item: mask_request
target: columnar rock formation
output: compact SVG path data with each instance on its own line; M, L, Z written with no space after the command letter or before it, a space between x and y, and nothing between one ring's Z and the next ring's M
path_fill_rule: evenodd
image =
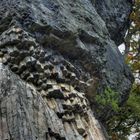
M133 80L133 78L129 69L125 64L123 58L114 42L111 38L110 29L106 24L107 21L102 19L97 12L99 8L97 4L88 0L64 1L66 0L6 0L8 1L1 0L0 7L0 92L0 140L85 140L103 140L107 139L99 122L95 119L94 114L93 100L96 93L103 94L104 89L109 86L118 92L121 104L126 100ZM122 13L127 17L131 9L131 5L125 0L125 7L127 10ZM106 120L109 116L103 112L100 116L102 120ZM122 18L122 23L120 26L128 25L128 20ZM120 33L120 40L124 37ZM107 11L106 15L110 16ZM117 22L114 19L114 24ZM125 33L125 27L123 31Z

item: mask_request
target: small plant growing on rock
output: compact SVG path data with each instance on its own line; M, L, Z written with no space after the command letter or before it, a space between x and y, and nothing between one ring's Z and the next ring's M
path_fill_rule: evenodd
M119 111L118 100L119 100L118 95L118 93L113 90L109 87L107 87L104 92L104 94L96 95L95 99L97 103L101 106L105 107L109 107L114 111L116 112Z

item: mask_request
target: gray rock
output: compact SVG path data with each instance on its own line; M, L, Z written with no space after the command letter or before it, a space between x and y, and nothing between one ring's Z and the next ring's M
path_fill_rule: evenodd
M11 0L6 1L2 0L0 4L0 49L3 54L5 54L2 59L5 60L2 64L8 64L7 67L0 65L0 94L2 115L0 117L2 121L2 125L5 129L0 128L1 136L0 134L0 139L29 140L33 140L37 139L42 140L48 139L49 140L58 140L62 139L71 140L81 140L85 139L90 140L102 140L106 139L103 133L103 130L93 115L93 113L96 114L94 106L94 95L97 93L104 94L104 88L109 87L116 91L120 100L119 103L121 105L127 100L131 86L134 80L130 70L124 61L124 59L117 47L118 44L122 43L123 37L129 22L128 17L130 13L132 5L126 0L94 0L77 0L73 1L59 0ZM65 110L65 115L68 114L64 120L71 120L71 114L75 115L72 118L76 123L63 121L58 114L59 111ZM108 119L109 115L104 116L104 111L111 112L104 107L100 114L97 114L104 122ZM15 72L17 75L10 71L14 65L19 66L18 71ZM95 82L87 83L92 79L100 79ZM10 53L12 57L8 60L6 56L10 56ZM90 94L88 94L87 89L91 89ZM68 88L61 87L64 84ZM90 105L84 101L90 101Z
M124 36L126 32L130 25L129 16L129 15L132 10L132 3L128 0L114 0L113 2L110 0L95 0L95 3L94 0L91 0L95 6L95 9L96 7L98 13L106 23L107 29L108 27L109 33L110 35L112 40L114 40L117 45L119 45L124 42Z
M0 51L0 57L3 57L4 55L4 53Z
M19 50L15 47L11 49L13 50L9 53L11 57L17 57L19 54Z
M81 139L85 139L81 135L85 126L84 122L82 122L86 120L83 118L79 117L80 120L83 124L83 126L76 126L79 128L76 128L75 123L74 121L75 115L67 115L65 119L69 120L67 121L74 120L67 124L64 124L60 118L58 118L57 113L54 109L56 103L60 109L60 110L64 110L62 108L62 104L60 100L57 100L44 99L39 92L37 92L35 87L26 83L13 73L6 67L2 64L0 62L0 88L1 112L0 118L1 122L0 128L1 132L0 139L2 140L7 139L24 140L22 139L29 140L33 140L37 139L42 140L46 140L46 139L50 140L55 139L53 140L63 139L67 140L76 139L80 140ZM90 137L94 137L95 140L105 140L105 138L104 138L100 127L99 124L90 111L89 112L88 110L90 123L89 124L85 131L87 132L87 138L90 139ZM93 125L96 130L90 128L93 126ZM78 120L77 123L79 122Z
M37 63L35 65L36 70L39 72L43 72L44 69L42 65L38 60Z
M17 72L18 70L18 66L17 65L13 65L11 68L11 69L13 72Z

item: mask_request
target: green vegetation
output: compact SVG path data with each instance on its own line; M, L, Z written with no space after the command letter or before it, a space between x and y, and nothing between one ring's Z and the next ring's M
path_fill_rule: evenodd
M135 139L139 140L140 138L140 0L135 0L135 3L133 7L133 11L131 15L130 16L131 21L132 19L132 23L127 35L125 39L126 51L126 63L130 66L135 77L135 82L133 86L128 100L124 106L120 108L119 109L117 113L107 122L108 133L110 134L112 140L128 140L128 136L131 134L137 133L137 137Z
M109 107L112 109L114 110L112 111L116 111L115 112L119 110L118 101L118 93L114 91L109 87L107 87L104 92L104 94L98 95L97 94L95 99L96 101L100 106Z
M140 99L139 90L137 87L137 85L136 84L133 88L129 98L126 104L122 107L120 107L118 106L119 102L118 93L110 88L111 87L107 87L104 92L104 94L100 94L96 95L95 99L99 107L98 111L100 111L100 108L108 108L115 112L114 114L106 123L108 131L109 134L112 140L127 140L127 137L132 133L132 129L133 127L135 130L133 132L138 133L140 132Z
M134 89L135 85L133 88L129 98L126 104L122 107L119 110L107 123L108 133L109 133L113 140L127 140L128 137L131 133L140 133L140 98L139 91L136 86ZM132 131L133 129L133 132Z
M135 0L135 4L134 5L132 14L130 16L131 21L132 19L132 23L125 39L126 51L125 57L126 59L126 63L130 66L135 77L135 82L132 88L128 101L121 107L118 106L118 93L113 90L109 87L105 88L104 94L98 95L97 94L95 99L100 108L106 108L113 110L115 112L113 116L106 122L106 124L111 140L128 140L128 136L129 136L136 133L138 135L135 139L139 140L140 138L140 0ZM100 113L100 109L96 111Z

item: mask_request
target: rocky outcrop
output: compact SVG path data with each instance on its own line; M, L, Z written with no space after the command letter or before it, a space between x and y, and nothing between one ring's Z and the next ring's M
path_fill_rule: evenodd
M30 83L23 82L20 77L16 75L8 69L2 64L0 64L0 90L1 88L0 95L1 106L0 121L0 139L3 140L76 140L92 139L99 140L103 140L105 139L102 132L101 128L98 122L94 117L89 107L87 99L86 100L85 95L75 90L67 84L59 84L55 82L57 81L52 80L48 80L45 85L45 81L42 85L42 90L38 91L35 86ZM31 79L30 76L26 79L29 80L37 80L35 79ZM43 89L47 88L48 90Z
M129 16L131 12L132 8L132 5L133 1L131 0L112 0L114 1L110 0L92 0L92 1L94 5L97 10L98 13L102 18L104 20L109 31L110 36L112 40L114 40L117 45L119 45L124 42L124 37L126 33L126 32L130 25Z
M56 0L33 0L8 0L6 1L2 0L0 4L0 59L1 63L0 72L0 86L1 90L0 94L1 104L1 117L0 136L2 140L24 140L36 140L34 139L43 140L57 140L61 139L72 140L102 140L106 139L99 123L94 116L94 98L96 94L103 94L106 87L110 87L116 91L119 97L119 103L122 104L127 100L133 79L133 77L129 69L125 64L123 58L111 36L115 26L108 28L109 22L101 17L98 8L89 0L78 0L74 1ZM105 108L98 116L103 120L107 120L108 116L104 111L108 112ZM128 15L130 10L129 6L124 1L125 5L128 10L124 12ZM115 24L120 21L113 20L112 22ZM111 16L105 10L104 14ZM123 24L127 22L126 20L122 20Z

